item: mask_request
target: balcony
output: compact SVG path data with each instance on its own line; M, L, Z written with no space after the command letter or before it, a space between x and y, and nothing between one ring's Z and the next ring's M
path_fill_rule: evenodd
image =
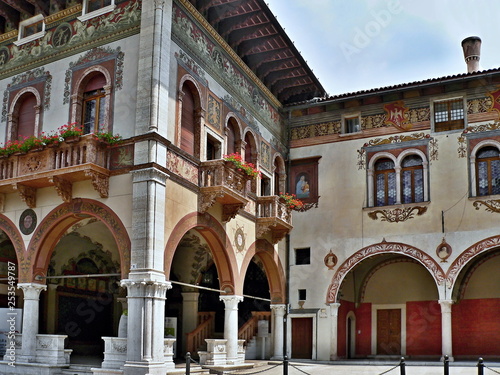
M292 217L291 210L285 204L281 202L278 196L265 196L257 198L256 217L257 217L256 222L257 223L256 236L259 240L270 234L271 236L271 241L274 245L281 240L287 234L292 230Z
M248 202L247 193L247 181L253 178L242 171L237 170L232 163L221 159L222 160L213 160L202 162L200 168L200 184L199 182L200 190L198 211L204 213L217 202L221 204L223 208L222 218L223 222L227 222L236 216L239 210L245 207Z
M36 191L40 188L53 186L63 201L69 203L72 198L72 184L79 181L91 180L92 185L102 198L106 198L108 194L110 173L107 167L107 146L90 135L86 135L73 140L67 139L57 145L52 145L39 150L32 150L25 154L14 154L0 159L0 193L10 193L18 191L21 197L31 209L36 207Z

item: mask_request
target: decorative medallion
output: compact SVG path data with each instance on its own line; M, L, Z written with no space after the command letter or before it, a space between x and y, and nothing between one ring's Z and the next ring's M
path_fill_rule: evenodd
M21 231L24 235L28 235L32 233L36 227L37 223L37 217L35 212L31 209L26 209L21 215L19 221L19 227Z
M325 266L330 270L332 270L335 266L336 265L338 260L335 254L334 254L331 249L330 252L325 256L324 261Z
M235 246L238 251L241 252L245 250L245 235L243 230L242 227L237 227L236 232L235 230L234 240Z
M436 249L436 253L441 262L446 262L447 260L450 256L452 252L452 249L450 245L446 242L445 238L443 238L442 242Z
M52 45L57 48L62 47L67 44L73 34L71 25L67 23L62 23L64 24L59 25L55 31L52 38Z
M398 129L403 131L407 131L411 129L413 125L412 125L408 119L408 108L405 106L403 101L398 101L388 104L384 105L384 109L387 113L385 121L386 124L392 125Z

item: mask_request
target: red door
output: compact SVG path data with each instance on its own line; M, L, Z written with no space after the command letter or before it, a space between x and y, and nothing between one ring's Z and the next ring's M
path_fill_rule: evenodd
M377 310L377 354L382 355L401 355L401 309L385 309L383 310Z
M312 359L312 352L313 330L313 318L291 318L292 324L292 358L301 359Z

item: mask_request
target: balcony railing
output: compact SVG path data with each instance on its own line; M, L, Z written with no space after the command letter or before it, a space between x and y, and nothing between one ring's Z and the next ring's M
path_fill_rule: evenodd
M205 212L217 202L222 204L223 208L222 220L226 222L235 217L239 210L245 207L248 201L247 196L247 183L252 177L248 176L245 172L237 170L232 163L221 159L202 162L200 168L199 181L200 190L199 205L198 209L201 213Z
M263 196L257 198L256 214L257 218L257 230L256 234L258 239L265 238L269 233L271 236L271 243L278 243L282 238L292 230L292 217L291 210L284 203L280 202L280 198L277 196Z
M17 190L28 206L32 208L36 206L36 189L52 186L56 188L57 192L66 203L72 200L72 183L90 179L95 190L104 198L108 196L109 178L109 171L107 167L107 147L90 135L85 135L71 142L67 140L51 147L45 147L39 150L32 150L24 154L14 154L0 159L0 193L10 193Z

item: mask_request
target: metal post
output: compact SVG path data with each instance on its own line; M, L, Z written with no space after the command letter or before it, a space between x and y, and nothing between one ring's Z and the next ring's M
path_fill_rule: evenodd
M484 363L483 358L479 358L478 365L477 363L478 371L478 375L484 375Z
M446 355L444 357L444 375L449 375L449 357L450 356Z
M288 375L288 358L285 354L283 364L283 375Z
M406 375L405 362L405 361L404 357L401 357L400 366L400 375Z
M191 357L190 352L187 352L186 355L186 375L190 375L190 371Z

